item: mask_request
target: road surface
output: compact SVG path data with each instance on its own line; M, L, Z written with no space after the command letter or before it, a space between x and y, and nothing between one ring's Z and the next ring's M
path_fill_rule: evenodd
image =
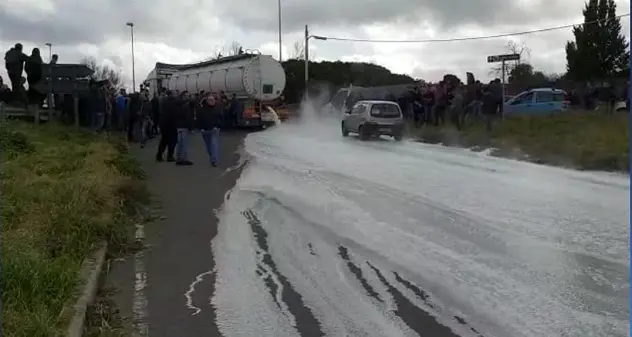
M247 136L243 158L249 162L218 214L219 224L212 219L212 208L218 206L219 192L209 192L233 184L226 178L205 178L202 167L174 169L162 177L168 201L171 222L155 229L165 237L147 252L147 309L144 318L151 336L325 336L513 336L628 336L629 179L623 175L572 171L497 158L461 149L386 140L362 142L354 137L342 138L336 125L312 121L304 125L285 125ZM208 198L207 205L196 200Z

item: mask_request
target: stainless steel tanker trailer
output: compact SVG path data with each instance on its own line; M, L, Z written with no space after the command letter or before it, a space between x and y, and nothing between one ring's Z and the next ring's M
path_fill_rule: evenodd
M199 63L178 65L158 63L148 76L144 83L148 88L150 97L166 90L181 92L187 91L192 94L201 92L218 94L223 91L229 98L234 94L240 103L242 110L237 115L236 126L247 127L264 127L276 123L276 116L270 116L269 110L264 106L273 106L275 101L282 95L286 84L286 74L281 64L269 55L253 54L242 54Z

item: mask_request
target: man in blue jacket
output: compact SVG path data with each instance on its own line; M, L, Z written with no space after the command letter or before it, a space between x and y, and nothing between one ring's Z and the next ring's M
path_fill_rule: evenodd
M219 156L219 135L220 127L223 117L223 108L211 94L202 102L202 106L197 111L197 121L198 127L201 131L208 155L212 166L217 167Z

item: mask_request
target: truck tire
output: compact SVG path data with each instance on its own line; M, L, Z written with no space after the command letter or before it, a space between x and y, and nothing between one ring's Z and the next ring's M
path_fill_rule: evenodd
M400 133L397 133L393 136L396 141L402 141L403 139L403 135L400 131Z

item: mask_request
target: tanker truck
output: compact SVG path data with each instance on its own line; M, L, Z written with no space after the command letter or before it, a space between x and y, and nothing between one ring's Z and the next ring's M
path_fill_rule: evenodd
M278 119L273 109L274 103L282 94L286 84L286 77L285 72L281 64L269 55L253 54L241 54L193 64L173 65L174 64L157 63L143 84L148 88L150 96L156 95L167 90L179 92L187 92L191 94L203 92L217 94L224 92L229 99L235 94L240 106L230 126L263 128L276 123Z

